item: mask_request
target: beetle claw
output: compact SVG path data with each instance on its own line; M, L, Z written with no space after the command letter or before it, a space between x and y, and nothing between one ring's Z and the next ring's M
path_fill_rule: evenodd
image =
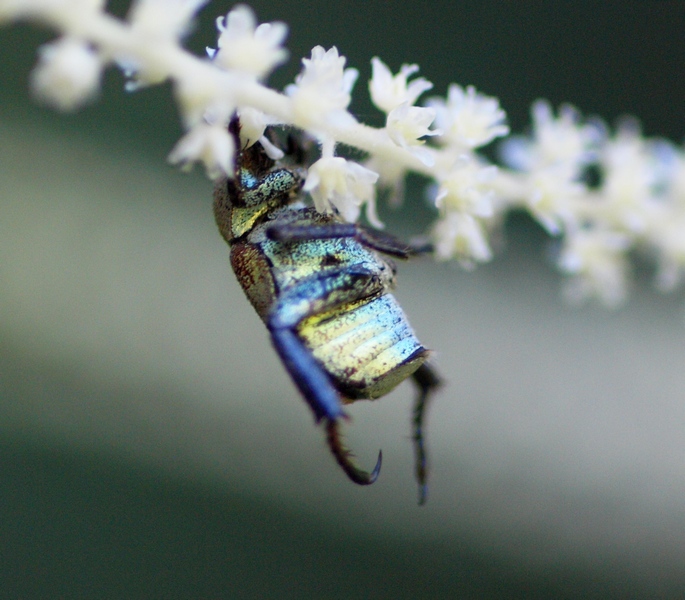
M382 451L379 450L378 458L375 467L370 473L358 467L352 459L351 453L343 446L337 420L328 420L326 425L327 433L327 439L329 447L336 460L351 481L359 485L369 485L375 482L380 472L382 461Z

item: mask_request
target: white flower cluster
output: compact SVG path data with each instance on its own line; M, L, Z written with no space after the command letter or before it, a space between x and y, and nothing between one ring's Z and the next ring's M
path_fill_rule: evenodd
M32 86L39 99L62 110L74 110L98 95L102 69L113 63L128 75L128 90L171 80L186 132L169 155L170 162L186 167L200 161L211 178L232 176L235 146L226 126L236 112L241 119L241 144L261 143L272 159L283 157L264 133L268 125L289 125L305 130L318 141L322 156L310 167L304 187L320 212L336 212L345 220L356 221L364 207L367 220L381 228L375 207L377 186L390 189L393 200L400 201L407 172L419 172L432 182L427 189L438 216L430 234L438 259L457 259L466 266L491 259L488 236L502 221L501 215L511 207L524 208L553 236L560 238L559 268L569 275L566 294L575 301L594 296L608 305L617 305L625 298L630 269L625 253L633 249L650 251L658 266L657 282L661 289L674 289L685 275L685 152L665 142L644 140L634 122L625 122L612 137L600 121L583 121L577 110L564 105L557 114L542 100L533 106L531 135L507 138L502 148L503 167L492 165L477 150L510 132L497 100L468 87L450 84L445 98L431 97L418 106L420 97L434 86L417 74L417 65L403 65L396 75L378 58L373 58L369 91L374 105L385 114L385 127L373 128L358 122L348 109L358 71L345 67L346 59L334 48L315 47L293 84L281 93L262 83L288 57L283 45L288 29L282 22L258 24L250 8L240 4L218 20L218 47L207 49L208 57L193 56L180 45L194 17L207 0L135 0L124 22L103 11L104 0L0 0L0 20L35 19L57 28L62 37L40 49L38 64L32 75ZM339 143L361 149L368 157L363 165L335 154Z
M558 255L558 267L570 277L565 286L565 294L572 302L594 297L609 306L618 306L625 300L630 283L629 251L638 251L654 259L657 267L657 286L664 291L672 290L682 282L685 271L685 152L664 140L648 140L643 137L635 120L624 120L612 137L605 124L597 119L583 122L579 113L569 106L562 106L556 118L547 102L538 101L533 107L533 128L529 138L511 138L503 145L503 161L514 170L502 170L494 184L496 194L511 206L517 205L526 208L550 234L560 238L561 250Z

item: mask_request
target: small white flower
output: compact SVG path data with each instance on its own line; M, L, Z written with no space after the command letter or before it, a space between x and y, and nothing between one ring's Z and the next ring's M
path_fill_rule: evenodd
M563 166L556 168L552 166L545 169L539 169L532 172L528 178L528 187L530 191L524 199L525 205L532 214L548 232L551 236L576 227L577 217L574 207L577 206L576 202L582 199L587 191L584 185L569 178L568 172Z
M469 214L455 211L446 213L438 220L433 229L432 236L434 242L436 257L441 260L447 260L455 258L466 268L472 268L476 262L486 262L492 258L492 253L487 241L481 222Z
M450 146L466 149L471 149L485 145L497 137L507 135L510 128L504 124L507 115L500 107L497 99L477 93L473 86L467 87L466 92L460 85L452 84L449 86L447 100L440 98L431 98L426 104L436 110L435 125L445 133L439 141Z
M608 307L617 307L625 300L627 293L628 268L625 253L630 246L630 237L614 231L593 228L578 230L566 236L557 264L561 270L572 276L565 284L563 292L567 300L576 304L595 296Z
M527 190L521 193L525 206L551 235L557 235L568 229L575 229L583 216L579 211L588 205L588 188L582 181L583 169L597 158L601 144L605 138L605 128L598 122L583 124L577 110L569 105L560 106L558 118L547 101L539 100L532 107L533 130L531 138L518 136L505 140L499 149L503 162L511 167L527 174L524 179ZM590 208L589 213L593 212L596 206Z
M321 158L310 167L303 189L311 194L317 210L322 213L329 213L334 212L334 206L346 222L355 222L359 218L361 205L365 203L367 208L367 217L372 224L377 227L382 226L375 213L375 184L378 178L378 174L356 163L340 157L329 156Z
M264 135L266 127L270 122L262 111L251 107L241 107L238 111L240 126L240 133L241 141L246 147L250 147L260 139Z
M66 37L39 48L39 61L31 75L31 85L34 93L43 101L59 109L67 111L77 109L98 94L102 67L102 62L98 54L86 44L74 38Z
M183 77L174 80L174 92L185 126L189 129L202 122L228 122L236 108L234 102L218 84L215 78L189 72Z
M662 291L666 292L675 290L683 281L685 274L685 214L680 213L675 215L670 211L665 211L665 218L660 221L658 228L658 237L655 238L654 243L657 255L656 257L658 269L656 276L656 286Z
M669 175L669 182L668 186L672 201L676 205L681 208L685 207L685 153L682 148L672 147L673 153Z
M660 173L655 167L655 162L649 146L641 136L636 123L623 123L617 132L615 137L603 147L599 162L603 168L604 182L600 191L600 197L607 206L606 214L614 223L636 233L642 233L649 223L650 202L653 198Z
M654 197L671 202L680 208L685 197L685 172L683 168L685 164L685 156L681 148L676 146L668 140L656 138L648 141L648 151L653 170L652 181L652 189Z
M657 266L656 281L657 288L664 292L672 291L682 284L685 277L685 199L684 190L677 188L679 181L672 179L670 187L666 190L667 196L654 203L650 203L650 209L648 227L640 239L652 252ZM671 175L677 177L678 166L672 165L673 171ZM684 155L676 158L677 163L685 160Z
M358 70L351 68L344 69L346 58L339 55L336 47L332 47L327 52L322 46L316 46L311 53L311 58L302 60L304 68L297 77L295 83L286 87L285 93L292 98L294 111L301 122L309 123L313 129L319 124L331 118L341 121L354 119L345 111L351 100L351 91L358 76Z
M201 162L205 165L208 178L217 179L222 176L233 177L234 142L232 136L228 133L226 124L214 124L198 123L175 145L168 158L170 163L180 165L183 170L189 170L194 162Z
M372 61L372 77L369 83L369 90L374 105L384 112L388 113L405 102L412 107L420 95L425 91L432 89L433 84L422 77L414 80L407 86L407 78L419 70L418 65L402 65L399 73L393 77L389 68L378 58L374 57Z
M435 200L436 206L443 211L450 212L458 211L482 217L490 217L493 213L493 204L494 192L490 185L497 175L498 170L496 166L491 165L483 166L471 155L461 155L447 176L440 178L438 191Z
M260 143L268 156L274 160L278 160L283 158L284 154L282 150L276 147L264 134L267 126L277 124L277 120L266 116L262 111L251 107L241 107L237 110L240 122L240 134L241 142L246 147L252 146L256 141Z
M386 130L390 138L399 146L409 150L427 166L433 166L436 162L431 152L421 146L426 143L418 138L428 136L441 135L440 131L430 130L429 127L435 118L435 110L431 108L409 106L406 102L391 110L386 119Z
M207 49L209 55L217 65L225 69L238 71L259 79L266 77L273 69L287 60L287 51L281 47L287 33L287 26L280 22L266 23L256 26L256 19L252 10L245 5L238 5L225 16L217 19L217 27L220 33L217 49Z
M208 0L136 0L129 10L128 19L133 29L150 37L167 38L171 39L183 37L188 34L192 26L192 20L196 13L206 4Z
M649 205L650 209L647 228L644 234L644 240L654 252L657 265L656 284L659 290L666 292L672 291L682 284L685 274L685 154L681 148L663 140L655 140L648 144L653 163L653 198Z
M564 164L569 166L574 175L579 174L581 168L596 158L598 145L603 141L606 134L604 126L597 121L582 124L580 112L572 106L565 103L559 109L556 119L551 106L546 100L538 100L532 106L531 113L533 124L534 150L535 154L534 161L537 167Z

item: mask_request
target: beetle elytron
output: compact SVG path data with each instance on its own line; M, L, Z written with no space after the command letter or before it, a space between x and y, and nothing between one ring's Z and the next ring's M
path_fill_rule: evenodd
M214 191L214 213L220 232L231 248L232 267L249 300L269 330L273 345L294 382L314 413L316 421L325 423L328 444L336 460L351 480L360 485L372 484L379 474L382 456L380 452L374 469L369 473L358 467L342 444L339 429L340 420L345 417L342 405L361 399L374 399L385 395L410 375L419 388L412 419L420 504L426 500L426 460L422 428L428 397L439 384L439 376L425 363L428 352L418 341L398 303L389 292L395 284L395 267L391 260L381 255L405 258L422 250L360 225L344 223L337 215L320 213L302 203L302 169L290 169L269 159L259 143L236 152L235 178L220 181ZM229 127L240 150L239 122L234 118ZM291 149L293 154L303 154L302 146Z

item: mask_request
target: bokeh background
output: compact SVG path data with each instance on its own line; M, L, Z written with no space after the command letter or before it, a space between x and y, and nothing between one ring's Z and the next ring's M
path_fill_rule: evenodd
M211 185L198 170L186 176L165 165L165 156L181 133L168 86L125 94L120 73L108 71L100 101L75 115L60 115L35 105L26 90L36 48L53 34L21 24L0 31L0 598L534 598L681 597L685 582L685 304L681 293L664 298L650 288L650 265L639 262L632 298L623 309L569 308L560 301L558 276L545 258L550 240L526 216L513 215L508 222L506 244L491 263L467 274L457 266L420 261L401 266L398 296L447 382L430 411L428 431L432 468L429 504L417 508L409 435L410 383L381 401L353 406L348 440L363 464L371 465L379 447L385 452L382 476L370 489L351 485L337 469L309 413L271 349L266 332L241 294L211 215ZM361 73L353 109L364 121L380 123L364 89L375 54L393 68L416 61L441 95L451 80L499 97L515 132L527 127L530 102L545 96L555 105L567 101L612 123L623 113L639 115L646 133L682 141L685 88L684 2L474 1L418 3L281 1L252 3L261 21L288 21L291 61L272 78L278 88L292 80L313 45L336 46ZM432 218L417 186L412 185L403 214L383 213L392 230L409 235ZM214 1L203 12L189 45L198 52L215 43L213 19L231 6ZM124 15L126 3L112 2L112 11Z

